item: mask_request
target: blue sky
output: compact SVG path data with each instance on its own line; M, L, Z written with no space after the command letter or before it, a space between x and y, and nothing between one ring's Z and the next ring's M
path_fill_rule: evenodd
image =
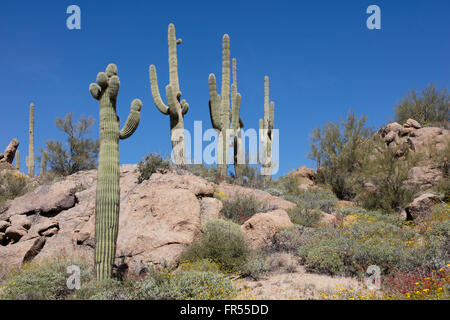
M177 36L184 41L178 48L180 85L183 96L191 105L185 119L186 129L192 129L195 120L202 120L204 129L211 128L208 107L208 74L214 73L221 78L221 38L227 32L231 39L231 56L237 58L239 90L242 96L241 115L247 127L258 128L258 118L263 116L264 75L270 75L271 100L275 101L275 126L280 129L280 175L303 164L313 167L314 163L307 158L310 142L308 135L317 126L344 117L351 107L358 115L367 114L371 126L378 127L394 117L394 104L412 88L422 88L432 81L439 87L448 87L450 71L450 18L450 4L449 0L394 1L364 0L328 1L243 0L235 1L75 1L0 1L0 109L0 149L5 148L13 136L19 138L23 169L28 148L28 109L31 101L36 105L35 143L37 151L49 139L64 139L63 135L55 128L54 120L74 110L75 120L82 114L98 117L98 103L89 94L88 86L110 62L117 63L121 85L118 100L118 113L122 120L126 119L132 99L139 98L143 101L141 124L133 136L120 144L120 163L135 163L151 152L170 154L169 119L157 110L151 97L148 70L150 64L156 64L161 91L168 82L167 29L169 23L175 23ZM66 25L66 7L76 3L81 9L81 30L67 30ZM366 7L376 3L381 9L381 30L368 30L366 26ZM97 122L91 137L98 137Z

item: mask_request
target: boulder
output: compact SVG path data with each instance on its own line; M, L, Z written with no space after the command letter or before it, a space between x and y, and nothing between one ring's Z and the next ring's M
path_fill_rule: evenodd
M320 225L332 226L337 224L337 219L334 215L323 212L322 213L321 211L322 215L319 222Z
M406 213L406 220L415 220L419 218L423 218L427 216L431 213L433 205L439 202L439 200L437 196L433 194L429 193L425 193L418 197L413 200L413 202L408 205L404 210Z
M8 227L5 232L6 237L16 242L20 240L20 238L21 238L27 234L27 230L23 227L21 226L13 225L9 227Z
M385 135L384 139L387 144L389 144L394 141L397 136L397 133L393 131L392 131Z
M297 179L299 183L299 189L302 190L306 190L314 186L314 181L316 173L314 170L305 166L301 166L295 171L293 171L289 172L288 176L293 177Z
M286 210L296 206L295 203L288 201L272 195L267 192L261 190L224 183L217 186L217 192L223 192L228 200L238 197L247 196L251 196L255 198L259 202L271 208L276 209L281 209Z
M3 154L3 157L0 157L0 161L4 161L10 164L12 164L13 161L15 156L16 151L19 145L19 141L15 138L13 138L5 150Z
M403 126L406 128L410 128L419 129L421 128L421 126L418 121L417 121L413 119L408 119Z
M264 213L258 213L254 215L241 226L241 230L250 248L254 250L260 250L273 244L274 236L281 230L294 226L285 210L276 210Z
M5 220L15 215L33 214L48 215L54 215L62 211L70 208L74 206L76 202L75 193L77 186L75 182L65 180L49 185L40 186L33 191L15 199L9 203L8 209L0 215L0 220Z
M11 225L16 226L20 226L28 230L29 229L31 228L32 223L30 219L27 216L23 215L14 215L9 218Z
M202 225L208 221L208 220L221 218L221 213L220 213L223 207L222 201L219 200L215 198L206 197L208 198L202 198L200 202L201 218L201 223Z
M0 232L3 232L12 224L6 221L0 221Z

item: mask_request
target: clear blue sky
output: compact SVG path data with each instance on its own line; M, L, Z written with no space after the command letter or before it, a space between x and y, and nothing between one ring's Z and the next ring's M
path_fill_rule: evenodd
M157 110L151 97L148 70L150 63L157 66L161 91L168 82L167 26L171 22L175 24L178 37L184 40L178 51L180 83L183 96L191 105L185 119L186 129L192 129L194 120L203 120L203 128L210 128L208 105L208 74L214 73L221 78L221 38L227 32L231 39L231 55L238 60L239 91L242 96L241 115L247 127L257 128L259 118L263 116L263 75L270 75L271 100L275 101L275 126L280 129L280 175L301 165L315 165L305 157L309 151L309 133L317 126L344 117L350 108L369 117L369 125L377 127L394 117L394 104L412 88L420 89L432 81L439 87L448 87L450 72L450 18L450 0L394 1L366 0L324 1L247 0L231 1L76 1L0 1L0 109L0 148L4 149L12 137L20 139L20 147L23 169L28 151L28 110L30 101L36 104L35 142L37 151L49 139L60 139L64 137L54 126L55 119L73 110L76 120L82 114L98 117L98 103L89 95L88 86L110 62L117 63L121 85L118 100L118 114L124 122L133 98L140 98L143 102L141 123L134 136L120 143L120 163L135 163L151 152L170 153L169 119ZM381 30L368 30L366 26L366 9L371 3L381 7ZM72 3L81 7L81 30L66 29L66 8ZM98 122L91 136L98 137Z

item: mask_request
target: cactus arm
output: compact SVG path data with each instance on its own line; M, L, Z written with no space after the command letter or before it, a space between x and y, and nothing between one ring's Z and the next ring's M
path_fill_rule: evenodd
M168 31L168 36L169 58L169 72L170 84L174 92L177 93L180 91L178 74L177 55L177 44L179 44L182 42L176 40L175 28L173 24L169 24Z
M35 162L34 155L34 104L32 103L30 104L29 117L29 154L26 161L27 162L28 172L29 176L33 177L34 175Z
M274 126L274 102L272 102L270 103L269 120L269 129L272 130L273 130Z
M151 90L154 102L159 111L164 114L167 115L169 114L169 107L163 103L159 90L158 85L156 69L154 65L151 65L149 70L150 76Z
M181 102L182 110L182 114L184 115L188 112L189 108L189 104L186 102L187 101L183 99Z
M91 94L94 99L99 100L100 98L101 91L101 87L96 83L91 83L89 89L89 90Z
M221 101L220 97L217 93L217 90L216 79L214 74L210 74L209 77L209 93L210 97L209 104L211 121L213 128L217 130L221 130L222 127L221 122L221 113L220 115Z
M121 140L126 139L132 135L134 133L138 126L140 121L140 111L142 107L142 102L138 99L134 99L131 105L131 109L124 126L120 132L119 137Z
M240 111L241 95L238 93L237 93L234 98L232 104L232 111L231 128L235 130L239 129L240 128L239 124L240 116L239 117ZM234 83L231 87L235 87Z

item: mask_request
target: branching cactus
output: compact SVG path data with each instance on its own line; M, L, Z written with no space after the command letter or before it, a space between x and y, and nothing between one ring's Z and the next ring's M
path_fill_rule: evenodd
M237 91L237 83L236 60L233 58L233 82L231 85L231 114L230 110L230 38L226 33L223 37L222 68L221 97L217 92L216 78L214 74L209 74L209 95L210 93L209 105L211 121L213 128L219 132L218 139L218 146L217 159L219 170L221 176L226 176L228 169L227 163L229 146L229 137L234 133L235 140L234 144L235 162L239 166L235 166L236 170L236 178L240 179L242 174L241 170L243 161L242 141L241 140L240 130L244 125L240 117L240 112L241 96Z
M171 140L173 155L173 160L175 164L185 164L185 151L184 128L184 115L189 111L189 105L184 99L180 101L181 96L182 94L180 90L178 75L177 49L177 45L181 44L181 39L176 40L175 28L173 24L170 24L168 28L169 65L169 83L166 87L167 106L163 101L161 97L158 85L157 74L155 66L151 65L149 69L152 97L153 96L154 102L159 111L165 115L170 115Z
M29 115L29 150L28 155L26 158L26 163L28 170L28 172L29 176L33 177L34 175L35 164L34 147L34 104L32 103L30 104Z
M271 179L272 171L272 144L274 124L274 102L269 102L269 77L265 75L264 82L264 119L259 119L259 130L260 140L262 143L262 150L260 153L260 162L262 166L262 172L266 179Z
M119 175L119 152L118 145L119 139L125 139L131 136L137 128L140 120L140 112L142 105L141 100L135 99L131 104L131 110L122 130L119 131L120 127L120 121L116 111L116 99L118 94L120 83L117 73L117 67L113 64L109 64L106 69L106 72L100 72L97 76L97 82L90 85L90 92L95 99L99 100L100 110L100 144L98 174L98 178L96 195L95 246L95 270L97 279L105 279L111 277L116 250L116 245L118 230L120 202Z

